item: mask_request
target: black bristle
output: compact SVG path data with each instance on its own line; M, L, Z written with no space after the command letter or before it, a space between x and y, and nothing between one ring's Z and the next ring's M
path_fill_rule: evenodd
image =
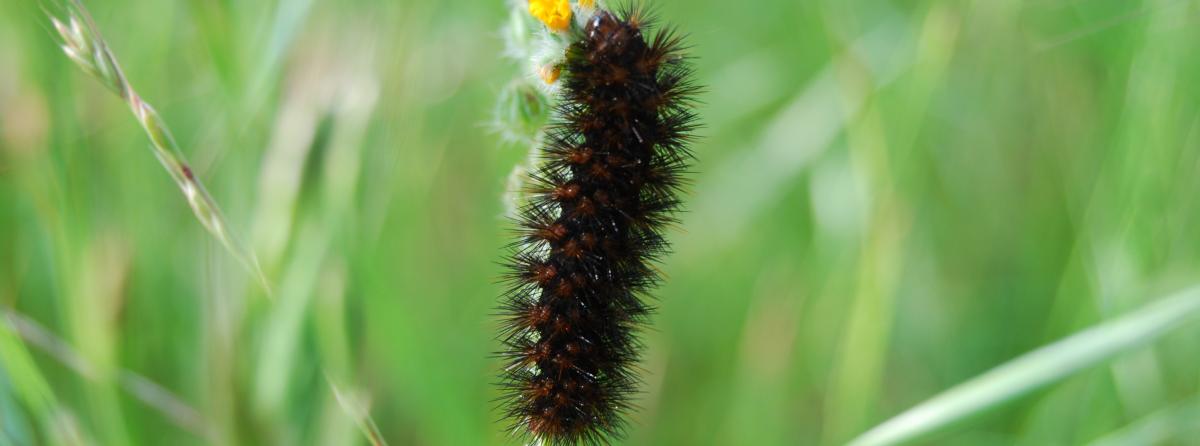
M512 422L513 431L551 446L606 444L623 433L632 395L637 391L639 379L634 370L642 346L635 334L652 310L644 294L661 280L652 265L669 247L661 232L674 221L683 174L692 156L687 147L695 122L692 97L696 91L677 33L665 29L647 37L645 15L633 10L615 13L598 9L566 53L557 118L548 129L543 166L531 176L530 203L519 210L517 235L507 262L510 290L503 295L501 337L506 368L501 384L506 415Z

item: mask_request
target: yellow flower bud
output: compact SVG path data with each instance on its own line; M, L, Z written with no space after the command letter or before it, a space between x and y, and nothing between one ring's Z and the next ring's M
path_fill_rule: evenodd
M547 65L542 67L537 71L542 80L547 84L553 84L561 76L561 67L557 65Z

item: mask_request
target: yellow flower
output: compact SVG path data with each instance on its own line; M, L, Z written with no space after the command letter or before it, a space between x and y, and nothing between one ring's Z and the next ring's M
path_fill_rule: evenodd
M584 7L590 8L594 6L595 2L595 0L579 0L579 4Z
M564 31L569 27L572 12L568 0L529 0L529 13L542 22L553 31Z

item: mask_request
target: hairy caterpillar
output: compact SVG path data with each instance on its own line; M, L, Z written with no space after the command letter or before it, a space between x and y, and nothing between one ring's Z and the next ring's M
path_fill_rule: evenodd
M514 432L537 443L553 445L603 444L624 432L624 415L640 382L633 369L641 348L635 332L653 309L642 299L661 278L651 265L669 248L662 235L678 207L682 176L692 156L687 147L695 122L692 98L696 90L677 34L669 29L650 33L646 15L636 8L617 12L589 8L590 17L568 31L571 42L561 63L553 69L560 84L554 118L548 128L540 166L531 174L530 201L517 212L518 237L506 262L511 287L503 297L504 324L501 335L507 364L502 377L503 401Z

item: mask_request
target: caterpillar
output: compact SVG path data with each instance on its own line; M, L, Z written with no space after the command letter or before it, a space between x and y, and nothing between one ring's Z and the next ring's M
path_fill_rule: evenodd
M621 12L589 7L590 17L565 31L571 40L560 63L553 69L559 86L552 120L548 125L540 155L542 161L530 176L528 202L517 211L515 239L504 262L509 289L502 296L501 356L506 360L501 379L503 409L514 433L536 445L604 445L624 434L633 395L638 391L640 379L634 369L642 346L636 334L653 310L647 293L662 279L653 265L670 249L662 232L675 223L686 170L693 157L688 147L696 127L695 100L696 88L680 35L669 27L656 30L644 11L631 6Z

